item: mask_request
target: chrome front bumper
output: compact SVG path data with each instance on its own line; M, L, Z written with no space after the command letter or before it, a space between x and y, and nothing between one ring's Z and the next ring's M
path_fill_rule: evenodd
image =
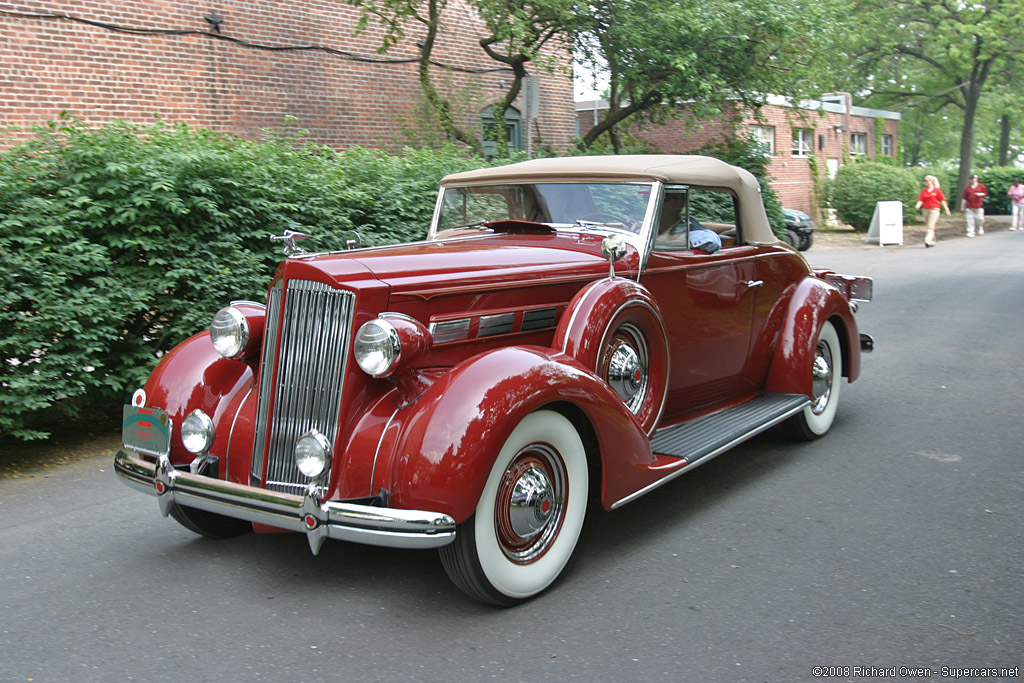
M446 545L455 539L455 521L451 516L440 513L379 507L344 502L320 501L312 487L302 496L266 490L175 469L166 456L161 456L154 463L131 451L121 450L115 455L114 470L130 486L157 497L161 513L168 516L172 503L306 534L313 554L317 554L327 537L371 545L405 548L431 548Z

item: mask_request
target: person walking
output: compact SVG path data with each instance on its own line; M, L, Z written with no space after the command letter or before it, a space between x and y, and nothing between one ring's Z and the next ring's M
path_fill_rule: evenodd
M940 207L945 210L946 215L951 215L946 198L941 190L939 180L934 175L925 175L925 186L919 195L915 208L922 211L926 224L925 247L929 248L935 245L935 228L939 215Z
M1020 179L1015 179L1012 184L1007 193L1011 201L1011 224L1010 231L1019 230L1024 231L1024 184L1022 184Z
M977 234L984 235L984 200L989 194L984 184L980 183L978 175L974 174L970 178L969 184L965 189L961 201L961 210L965 212L967 237L973 237Z

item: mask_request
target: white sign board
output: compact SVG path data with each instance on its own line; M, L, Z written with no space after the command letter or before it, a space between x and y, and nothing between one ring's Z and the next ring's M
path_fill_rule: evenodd
M887 244L903 244L903 204L899 201L880 201L877 202L866 240L870 242L877 241L881 247Z

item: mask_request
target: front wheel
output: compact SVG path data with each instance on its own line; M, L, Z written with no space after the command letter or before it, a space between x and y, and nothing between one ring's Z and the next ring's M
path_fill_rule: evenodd
M838 406L842 375L842 351L837 333L832 323L826 321L819 332L810 370L812 374L812 391L811 404L783 423L787 433L794 439L808 441L821 437L829 430L834 420Z
M528 415L517 425L500 450L485 485L473 516L458 527L455 541L439 550L442 563L452 581L468 595L491 604L506 606L522 602L546 589L563 570L576 545L583 523L588 495L589 478L585 449L577 430L567 418L553 411L541 410Z
M169 511L170 516L180 524L194 533L210 538L221 539L233 537L252 530L252 524L249 522L190 507L173 504Z

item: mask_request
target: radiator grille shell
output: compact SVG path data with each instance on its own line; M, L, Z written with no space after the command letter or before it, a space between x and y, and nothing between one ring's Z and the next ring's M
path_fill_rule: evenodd
M327 437L333 451L336 443L355 299L353 292L336 289L322 283L298 279L277 282L269 294L260 375L255 435L250 484L281 492L303 494L310 481L300 473L294 461L294 446L300 436L314 429ZM318 484L321 493L330 486L330 472Z

